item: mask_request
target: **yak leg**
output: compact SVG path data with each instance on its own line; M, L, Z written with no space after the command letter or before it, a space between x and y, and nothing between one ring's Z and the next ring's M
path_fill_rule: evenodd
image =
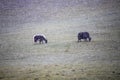
M39 44L41 44L42 40L39 40Z
M81 42L81 39L78 39L78 42Z
M91 37L89 37L89 43L91 41Z

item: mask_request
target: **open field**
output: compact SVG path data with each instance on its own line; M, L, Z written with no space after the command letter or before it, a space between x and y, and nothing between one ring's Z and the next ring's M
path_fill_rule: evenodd
M51 15L52 19L47 21L44 23L31 23L21 24L22 28L18 28L14 27L9 29L8 31L2 31L0 34L0 80L119 80L120 78L120 13L120 7L115 7L114 5L110 4L108 5L94 8L90 8L82 6L78 6L68 7L59 11L56 15L57 16ZM78 43L77 40L77 34L81 31L88 31L90 34L92 38L92 42L83 42L85 41ZM48 44L34 44L33 40L33 36L37 33L40 33L45 34L48 40Z

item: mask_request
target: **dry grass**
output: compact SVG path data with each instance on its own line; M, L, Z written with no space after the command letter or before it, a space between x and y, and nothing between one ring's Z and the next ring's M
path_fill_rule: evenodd
M103 6L103 9L99 9L92 12L91 11L88 7L86 10L91 13L88 16L88 13L84 14L80 13L82 15L76 17L72 15L71 15L70 19L65 17L59 20L46 22L45 24L32 24L30 23L23 25L23 29L19 29L18 31L8 33L0 34L0 80L119 80L120 78L120 53L119 55L120 47L120 33L119 22L120 20L116 17L119 17L119 10L113 10L113 8L109 8L108 12ZM77 43L77 33L81 31L89 31L92 38L92 42L83 42ZM48 44L34 44L33 41L33 36L37 33L42 33L46 35L48 40ZM62 11L65 13L66 9ZM109 13L113 13L114 14L109 14Z

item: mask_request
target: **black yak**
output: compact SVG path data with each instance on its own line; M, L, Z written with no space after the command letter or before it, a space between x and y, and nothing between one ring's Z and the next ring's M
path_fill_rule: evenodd
M78 33L78 42L82 40L80 39L84 39L86 42L88 40L90 43L91 39L91 38L88 32L82 32Z
M48 42L45 36L41 34L42 35L39 34L34 36L34 41L35 43L39 41L40 44L44 42L43 41L46 43Z

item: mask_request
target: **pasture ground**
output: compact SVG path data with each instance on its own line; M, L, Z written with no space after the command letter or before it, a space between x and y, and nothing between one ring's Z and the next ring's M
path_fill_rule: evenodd
M0 36L0 80L119 80L120 78L120 23L119 25L120 21L119 9L113 8L115 7L109 7L111 8L96 9L91 12L91 10L89 9L82 10L83 12L80 11L81 16L74 17L74 15L69 19L64 19L52 21L49 21L43 24L33 23L24 24L22 29L16 29L11 32L5 33L1 33ZM78 43L77 40L77 33L81 31L88 31L92 37L92 41L90 42L83 42L85 41ZM34 44L33 41L33 36L37 33L41 33L45 34L48 40L48 44ZM85 14L82 13L85 12Z

